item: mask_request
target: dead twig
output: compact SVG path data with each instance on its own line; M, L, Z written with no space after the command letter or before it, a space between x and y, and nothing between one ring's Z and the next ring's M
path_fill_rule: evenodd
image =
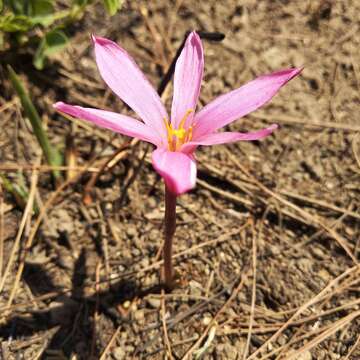
M358 143L359 135L360 133L358 133L353 137L352 142L352 150L356 161L359 168L360 168L360 157L358 153L359 151L359 147Z
M304 119L297 119L279 114L269 115L264 114L260 112L250 114L250 117L257 119L269 121L273 123L274 119L278 122L288 124L300 125L304 128L324 128L340 130L345 131L351 131L360 132L360 126L356 125L327 121L313 121L309 122L308 120Z
M77 166L79 167L59 166L52 166L44 164L45 165L25 164L1 164L0 167L0 171L35 171L35 170L39 172L51 172L55 170L63 171L84 172L82 171L90 172L94 172L96 173L100 171L100 169L96 167L83 167Z
M99 360L105 360L107 355L108 354L120 331L121 327L119 326L116 330L112 336L110 340L100 357Z
M247 338L245 349L243 355L243 360L245 360L247 356L249 349L254 319L254 314L256 298L256 279L257 257L257 248L254 224L252 224L252 259L253 275L252 273L253 279L252 287L251 304L250 315L249 320L249 324ZM259 230L259 233L261 233L262 227L262 225Z
M100 282L99 284L100 278L101 262L99 261L96 267L95 276L96 276L95 291L96 295L96 299L94 315L93 333L92 336L90 358L92 359L94 355L95 350L96 340L97 324L99 317L99 312L98 314L100 301L99 295L100 287Z
M14 258L15 253L17 250L26 222L31 215L33 210L33 206L36 192L36 188L38 179L38 172L34 171L32 175L29 195L26 207L25 208L22 220L13 248L6 270L6 274L8 273L12 265ZM7 304L7 308L10 307L15 296L18 288L21 277L22 271L24 267L25 263L25 258L22 258L18 268L13 287L8 300ZM5 283L6 277L4 273L4 277L0 287L0 293ZM25 243L25 250L27 247Z
M6 279L15 260L15 256L19 248L20 242L28 217L32 214L33 210L34 198L35 200L36 187L38 179L38 172L35 170L32 175L31 179L31 183L30 190L27 203L25 208L23 214L19 227L11 252L9 259L2 278L0 284L0 294L4 287ZM12 294L16 291L16 287L14 286ZM8 302L8 307L10 306ZM16 286L16 281L15 284ZM11 295L10 298L11 300Z
M343 359L344 360L348 360L352 354L357 348L360 344L360 335L359 335L356 341L349 351Z
M167 353L170 359L171 360L173 359L171 345L169 340L166 322L166 316L165 299L164 295L165 295L164 289L162 289L161 292L161 316L163 329L164 335L164 341L167 351Z

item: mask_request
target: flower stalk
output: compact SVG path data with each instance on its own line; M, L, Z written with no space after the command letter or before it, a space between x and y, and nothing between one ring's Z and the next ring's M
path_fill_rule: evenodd
M172 256L172 249L173 239L176 227L176 201L177 197L166 185L165 190L165 215L164 240L163 253L164 265L163 272L164 280L164 285L167 290L171 290L174 285L173 275Z

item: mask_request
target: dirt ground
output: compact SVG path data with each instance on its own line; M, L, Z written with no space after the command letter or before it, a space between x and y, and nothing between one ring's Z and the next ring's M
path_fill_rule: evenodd
M35 103L47 125L51 142L70 155L80 169L70 181L65 179L72 174L64 170L64 180L55 188L47 165L35 168L41 161L41 151L7 78L3 56L1 64L0 124L0 172L15 182L24 181L39 209L38 213L21 208L10 194L4 191L0 201L0 359L293 359L360 359L360 268L358 264L360 245L360 135L359 105L360 101L360 1L321 0L161 1L147 2L126 1L121 11L109 21L100 4L91 6L81 23L72 29L72 44L40 73L31 67L31 59L25 52L12 61L12 65L29 87ZM191 29L225 33L223 42L205 41L205 74L201 95L201 106L220 94L235 88L259 75L294 66L305 66L301 75L286 85L268 105L228 127L232 130L251 131L276 122L281 128L263 141L200 148L197 154L199 167L197 188L178 200L178 224L174 248L178 287L171 293L163 295L159 288L164 192L163 184L150 165L150 146L61 116L53 110L52 103L59 101L131 113L105 86L96 69L89 34L94 33L115 40L131 53L155 86L159 84L186 32ZM169 84L162 98L170 105L172 89Z

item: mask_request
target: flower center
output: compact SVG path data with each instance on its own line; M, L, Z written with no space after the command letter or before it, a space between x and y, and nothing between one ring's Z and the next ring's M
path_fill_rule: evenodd
M170 151L176 151L185 143L191 140L192 138L192 133L193 127L191 126L186 129L185 128L184 126L187 118L188 118L189 114L193 112L193 111L194 110L190 109L186 111L186 112L179 125L177 129L174 129L171 123L166 119L164 119L165 125L166 125L167 133L168 146Z

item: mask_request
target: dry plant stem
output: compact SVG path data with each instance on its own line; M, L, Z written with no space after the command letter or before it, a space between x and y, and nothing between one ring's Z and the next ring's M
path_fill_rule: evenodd
M355 343L351 348L347 354L344 358L343 360L348 360L352 354L360 344L360 335L359 335Z
M170 191L166 186L165 189L165 224L164 237L165 237L163 250L164 266L164 283L166 290L170 291L173 287L173 277L172 254L172 249L173 237L175 232L176 226L176 195Z
M33 205L35 194L36 187L38 179L38 172L34 171L32 175L31 182L31 186L29 194L28 201L24 210L22 218L19 227L8 261L3 274L1 278L0 285L0 292L2 292L4 288L7 277L9 274L16 257L16 254L19 248L21 239L25 228L28 217L32 216Z
M120 330L121 330L121 326L118 326L116 330L112 336L110 340L100 357L99 360L104 360L106 359L108 354L116 339L119 334Z
M161 315L163 328L164 336L164 340L167 351L167 354L170 360L173 360L172 351L170 342L167 329L166 320L166 315L165 298L165 294L163 289L162 288L161 295Z

